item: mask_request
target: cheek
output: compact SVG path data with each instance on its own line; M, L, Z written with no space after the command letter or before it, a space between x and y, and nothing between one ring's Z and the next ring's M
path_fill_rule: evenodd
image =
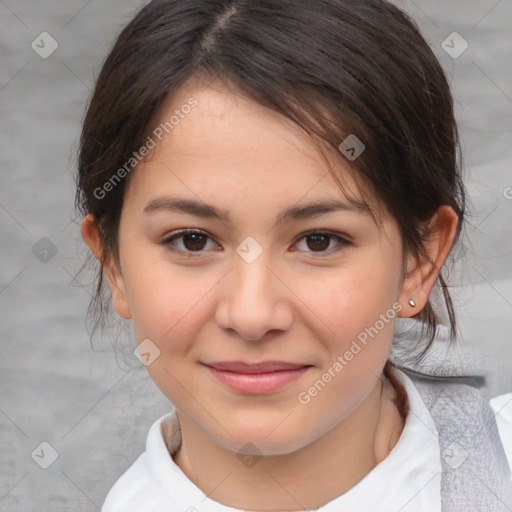
M310 399L321 410L333 410L333 419L345 414L363 400L380 374L389 354L393 337L396 309L392 307L396 298L392 284L384 272L380 275L374 272L349 272L325 279L321 284L306 283L304 291L309 289L311 302L306 304L315 312L316 328L310 326L325 350L322 359L322 366L308 385L312 388L302 390L307 394L303 401ZM323 324L326 328L319 330L318 326ZM318 336L322 332L326 334Z
M191 365L197 358L197 347L195 342L200 336L201 329L211 316L207 294L217 281L212 278L201 278L183 269L173 268L167 263L159 263L145 267L142 272L139 266L133 266L128 288L133 324L137 342L149 339L159 349L151 348L154 354L159 354L145 367L153 381L167 398L175 405L187 411L190 399L189 390L194 390L195 395L201 388L194 383L196 376L190 373Z
M317 324L323 324L328 337L333 339L335 344L341 349L361 332L372 326L388 311L388 317L384 327L380 321L377 328L384 336L388 338L393 329L392 321L395 314L392 307L397 298L396 285L391 272L377 269L377 265L370 265L330 274L322 277L317 275L315 279L295 279L298 295L315 316Z
M138 264L137 260L133 260L126 268L129 278L127 289L134 328L139 342L143 339L148 338L159 344L162 351L179 351L186 345L188 340L200 326L205 314L205 299L208 292L215 284L213 277L206 274L199 276L197 270L173 267L170 263L160 261L145 265Z

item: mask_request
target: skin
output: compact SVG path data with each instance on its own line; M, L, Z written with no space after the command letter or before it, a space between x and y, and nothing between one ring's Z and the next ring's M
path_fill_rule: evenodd
M393 401L394 391L381 380L393 336L394 318L305 406L297 400L300 392L307 391L349 348L357 336L397 303L403 307L397 316L412 317L424 307L437 276L453 244L458 217L450 207L441 207L430 221L430 240L425 246L431 261L407 257L405 280L402 271L402 243L395 219L381 211L379 227L365 211L339 211L278 224L275 217L284 209L322 199L344 199L310 140L290 121L243 96L214 85L191 81L169 98L155 123L155 127L194 96L199 103L130 175L119 226L120 268L113 261L104 268L117 314L132 319L138 343L150 338L161 353L147 368L152 379L177 409L184 443L173 459L183 471L209 498L232 507L248 510L296 510L319 507L349 490L387 456L400 437L404 423ZM231 390L210 374L203 361L254 361L277 360L313 365L301 378L270 394L249 395ZM142 212L151 199L169 195L198 200L229 212L233 224L175 211ZM103 248L94 219L90 214L82 222L82 236L98 259ZM202 230L209 237L198 242L183 237L174 240L174 248L194 254L175 253L160 243L181 228ZM263 249L263 254L249 264L235 250L250 235ZM328 230L351 241L343 245L333 236L319 249L304 233L311 230ZM336 168L349 190L357 195L357 188L347 171L348 162L339 157ZM251 468L241 462L239 454L257 453L263 455ZM413 297L416 308L407 303Z

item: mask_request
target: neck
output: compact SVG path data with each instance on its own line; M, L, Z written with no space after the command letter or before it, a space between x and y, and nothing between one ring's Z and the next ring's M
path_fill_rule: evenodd
M244 510L263 511L317 509L348 491L370 472L378 463L386 457L399 439L404 423L393 401L395 394L391 387L378 380L369 395L349 416L316 441L290 454L275 456L263 456L253 467L241 467L237 454L220 446L198 429L183 416L178 413L182 435L182 446L173 459L189 479L211 499L227 506Z

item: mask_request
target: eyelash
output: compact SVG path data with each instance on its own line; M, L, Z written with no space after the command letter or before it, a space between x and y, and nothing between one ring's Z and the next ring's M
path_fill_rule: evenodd
M318 230L312 230L301 235L294 243L295 244L304 239L313 236L325 236L336 239L340 245L327 251L306 251L316 255L313 257L324 257L329 256L343 249L345 247L353 244L345 238L333 232ZM188 251L176 248L172 242L177 239L181 238L186 235L197 234L206 236L208 239L213 240L206 232L200 230L190 229L184 229L186 230L181 230L167 237L160 243L165 246L171 251L175 253L179 253L188 257L199 257L205 250L195 251Z

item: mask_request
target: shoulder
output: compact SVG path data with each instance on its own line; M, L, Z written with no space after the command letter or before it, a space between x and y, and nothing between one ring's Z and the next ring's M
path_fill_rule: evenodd
M490 402L479 389L465 383L462 379L425 376L417 374L406 372L407 376L412 382L422 398L435 422L440 435L445 441L459 439L461 443L464 438L473 443L477 441L483 442L490 437L496 437L498 433L495 414Z
M498 429L508 460L511 473L512 473L512 391L495 397L490 400L490 404L494 412Z
M478 504L478 510L503 510L503 503L509 503L512 498L511 475L512 448L511 436L512 424L510 408L507 412L505 406L511 407L512 393L495 398L490 402L480 390L470 385L461 383L457 378L424 377L417 375L408 375L427 407L438 431L443 478L442 486L445 499L453 503ZM504 413L500 419L496 415L496 410L501 408Z
M108 493L101 510L103 512L118 512L130 510L145 511L154 510L155 505L154 499L158 494L155 484L151 477L148 466L146 452L143 452L121 476L115 483Z
M161 417L152 424L147 437L146 449L119 478L108 492L101 510L103 512L125 512L129 511L146 512L162 512L170 509L174 505L172 496L163 490L158 469L164 464L170 464L170 456L161 431L162 426L174 416L172 412ZM172 478L169 478L169 485L173 485Z

